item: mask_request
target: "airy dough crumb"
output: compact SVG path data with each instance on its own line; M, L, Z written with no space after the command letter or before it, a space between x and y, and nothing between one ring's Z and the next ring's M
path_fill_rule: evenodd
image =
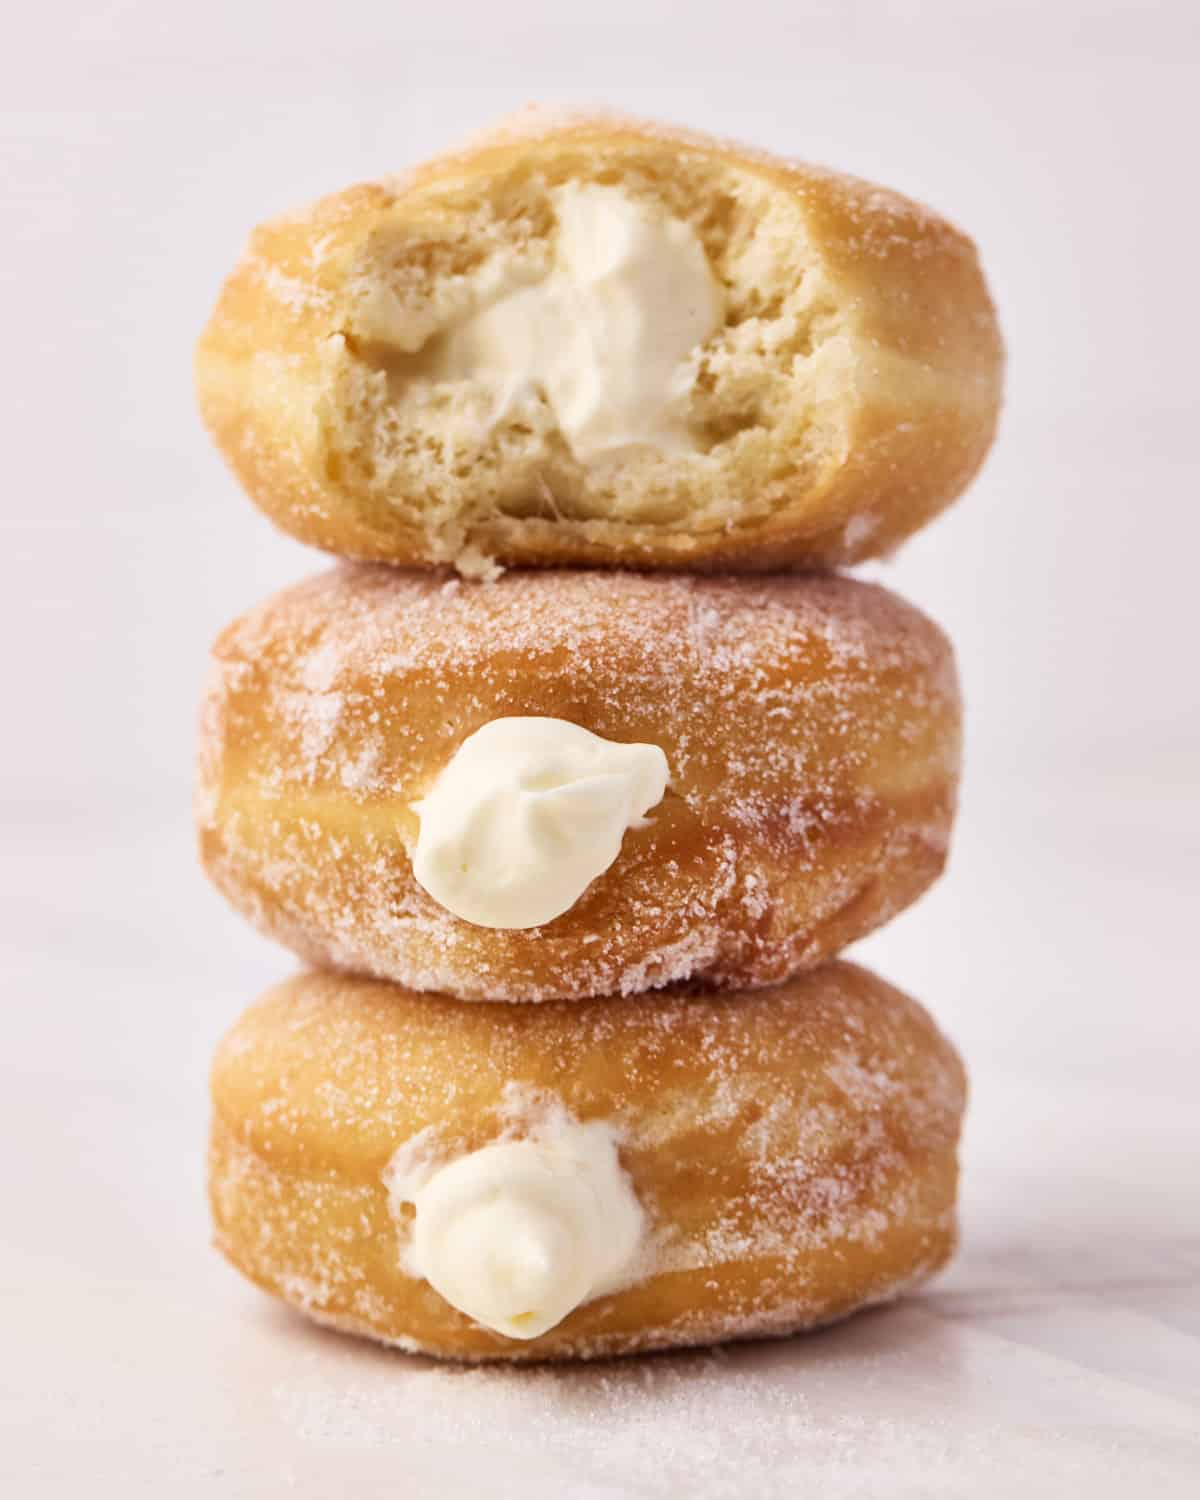
M478 554L460 541L478 518L532 518L625 522L696 533L738 526L783 504L797 485L840 457L840 435L829 402L844 374L837 347L839 317L834 296L811 265L799 205L730 167L678 161L669 173L651 156L620 164L618 190L639 211L685 227L702 248L724 305L719 328L692 351L684 416L688 447L667 452L648 445L623 450L619 463L587 463L575 455L543 390L495 418L493 397L479 381L429 378L428 353L462 317L488 302L499 286L538 285L550 272L560 231L555 194L565 180L611 185L619 170L600 153L562 155L535 171L514 170L492 182L485 197L473 182L469 202L449 187L436 197L425 236L377 234L355 280L354 319L338 371L334 443L338 473L441 536L440 552L468 576L492 576Z

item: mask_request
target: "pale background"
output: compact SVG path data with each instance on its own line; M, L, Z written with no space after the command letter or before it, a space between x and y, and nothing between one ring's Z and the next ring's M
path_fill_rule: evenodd
M460 4L50 2L8 20L0 66L3 318L3 846L0 893L6 1009L0 1091L7 1146L0 1212L0 1470L24 1497L122 1481L128 1494L581 1494L913 1494L1196 1493L1200 1478L1200 1140L1195 1099L1200 1029L1194 942L1200 845L1200 727L1193 557L1200 540L1197 268L1200 6L1177 4L738 1ZM969 703L969 768L955 857L945 883L861 953L931 1007L967 1054L975 1089L966 1156L964 1251L955 1269L921 1298L805 1342L562 1376L459 1376L312 1333L241 1286L207 1250L202 1191L205 1067L220 1030L292 961L242 928L195 871L187 822L194 711L207 643L228 617L324 561L277 535L238 494L199 430L190 393L189 348L249 226L274 210L414 160L531 99L602 102L715 130L874 178L931 202L979 241L1011 348L1009 402L997 449L973 492L879 573L941 621L957 642Z

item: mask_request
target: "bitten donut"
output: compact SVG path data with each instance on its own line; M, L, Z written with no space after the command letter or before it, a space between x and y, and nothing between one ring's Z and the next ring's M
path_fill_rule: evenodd
M498 565L585 565L760 570L791 564L846 564L887 552L952 501L975 474L992 439L1001 395L1003 352L993 307L970 240L926 208L864 182L695 135L615 118L532 111L475 144L399 177L350 189L258 229L225 287L197 349L199 405L210 431L251 498L284 530L341 556L411 565L450 562L466 573L493 573Z
M772 991L719 996L679 991L568 1006L465 1005L375 981L310 973L275 988L241 1018L219 1046L213 1067L210 1196L217 1246L248 1278L322 1322L414 1351L470 1360L582 1358L796 1331L833 1320L918 1284L945 1263L955 1246L956 1149L966 1086L958 1056L921 1007L863 969L837 961Z
M345 565L281 593L231 625L218 640L203 713L197 806L202 859L213 881L252 922L317 966L356 971L465 999L533 1001L641 991L692 978L727 986L762 986L819 963L911 903L942 869L955 806L961 709L950 645L937 627L885 589L841 577L702 578L593 572L514 572L488 584L366 565Z

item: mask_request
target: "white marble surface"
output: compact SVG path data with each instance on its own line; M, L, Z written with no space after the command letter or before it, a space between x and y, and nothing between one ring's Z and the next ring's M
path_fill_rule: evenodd
M0 838L0 1118L7 1146L0 1207L0 1493L29 1500L89 1493L213 1500L226 1496L705 1496L1192 1497L1200 1493L1200 1011L1195 938L1200 838L1194 557L1200 549L1194 311L1200 15L1193 0L612 0L464 0L447 7L374 0L208 0L201 6L47 0L23 12L0 48L5 454L0 530L0 633L5 641ZM232 614L321 561L277 537L239 496L197 429L187 351L244 233L263 214L424 155L529 98L604 100L831 163L930 200L978 236L1011 346L1010 393L1000 444L972 495L905 549L884 577L944 623L958 647L969 702L968 782L950 876L861 955L927 1003L964 1051L972 1076L960 1259L922 1295L805 1340L571 1371L479 1374L442 1369L315 1331L245 1286L208 1251L202 1177L206 1066L217 1035L290 961L242 929L194 871L187 820L193 718L206 642Z

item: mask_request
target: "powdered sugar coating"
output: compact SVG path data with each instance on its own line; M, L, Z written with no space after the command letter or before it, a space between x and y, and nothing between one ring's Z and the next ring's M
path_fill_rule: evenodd
M287 591L242 618L219 639L203 720L198 816L205 865L220 888L254 922L310 960L464 998L533 1000L640 991L699 976L721 984L767 984L821 961L913 900L941 869L953 811L959 752L959 706L950 646L932 624L882 589L841 578L709 579L578 573L510 575L489 585L365 567L338 569ZM643 825L626 833L620 856L567 913L540 928L512 932L474 927L441 908L414 880L409 856L419 826L411 809L465 738L493 718L529 714L566 718L610 740L659 744L672 776L666 797Z
M213 1207L219 1246L250 1276L320 1319L406 1347L468 1358L588 1356L808 1327L889 1295L931 1273L951 1252L954 1234L955 1148L964 1098L963 1071L952 1049L919 1006L861 969L837 962L772 991L721 997L696 991L539 1007L465 1006L369 981L310 974L281 986L245 1015L222 1044L214 1065ZM431 1151L453 1156L520 1133L516 1099L553 1100L577 1119L610 1122L649 1226L647 1255L637 1284L575 1311L560 1327L521 1348L471 1323L404 1271L385 1180L395 1149L419 1135Z
M706 152L719 151L768 169L791 171L834 187L845 186L847 202L857 207L864 234L886 238L888 218L894 225L919 223L924 232L948 237L957 233L944 218L929 207L894 191L799 158L785 157L752 144L595 105L532 102L470 136L457 149L441 154L431 163L385 177L381 184L396 194L404 191L433 167L443 170L460 158L468 163L480 152L493 147L599 133L606 137L632 135L655 143Z

